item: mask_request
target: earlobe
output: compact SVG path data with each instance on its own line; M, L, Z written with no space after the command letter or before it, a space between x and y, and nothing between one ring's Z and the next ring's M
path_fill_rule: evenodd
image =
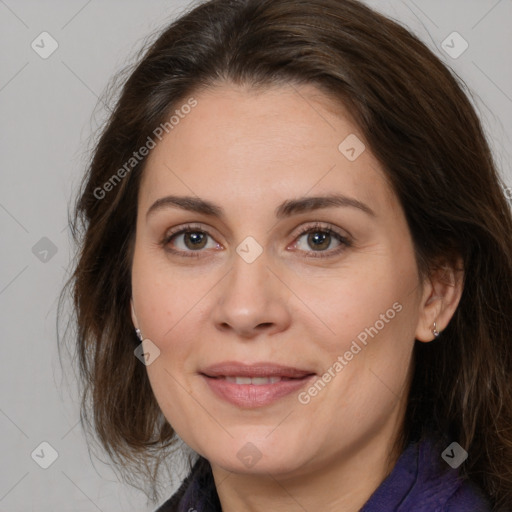
M441 323L442 309L442 299L438 299L435 309L431 309L426 306L423 313L420 317L418 326L415 337L418 341L427 343L437 339L441 333L445 324Z
M440 331L437 330L437 325L435 320L433 323L432 333L436 339L440 334Z
M449 267L445 266L437 272L425 283L423 300L420 312L418 326L416 332L416 340L423 342L429 342L439 338L442 332L447 326L454 314L460 301L463 289L463 274L460 264L460 259L454 267Z

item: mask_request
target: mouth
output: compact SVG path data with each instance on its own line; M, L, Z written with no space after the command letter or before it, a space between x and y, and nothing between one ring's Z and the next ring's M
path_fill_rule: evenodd
M215 378L246 378L255 379L262 378L269 379L273 378L284 379L293 379L302 378L308 375L315 374L312 370L289 366L285 366L267 362L261 363L246 364L235 362L225 362L213 365L199 372L208 377ZM244 385L249 382L243 382Z
M260 385L273 384L277 382L281 382L283 380L294 380L293 378L281 377L254 377L232 376L224 376L220 377L214 377L224 379L228 382L231 382L240 385L245 385L250 384L258 386Z
M271 363L259 363L248 365L235 362L227 362L208 367L200 372L211 390L219 398L241 408L253 408L268 405L304 387L316 374L311 370L279 365Z

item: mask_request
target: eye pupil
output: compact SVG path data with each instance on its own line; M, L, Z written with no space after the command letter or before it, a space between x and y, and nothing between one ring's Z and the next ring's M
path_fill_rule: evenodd
M313 242L312 248L315 250L324 249L329 246L330 238L330 234L325 232L320 232L318 231L313 233L309 234L308 239L308 243ZM327 239L327 243L325 243L326 241Z
M189 249L199 249L204 247L206 239L205 234L200 232L189 232L184 234L185 243ZM192 245L190 247L188 242L191 242Z

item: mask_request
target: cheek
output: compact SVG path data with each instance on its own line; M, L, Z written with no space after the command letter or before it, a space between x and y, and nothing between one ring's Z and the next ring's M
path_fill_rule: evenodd
M375 293L355 296L351 306L354 317L354 321L348 316L344 326L341 321L337 324L341 333L346 326L346 334L341 335L338 344L332 347L331 358L335 362L341 355L343 368L337 381L330 391L335 395L332 399L340 403L340 412L350 410L359 421L370 424L385 419L400 401L404 400L414 341L414 336L417 319L417 307L415 294L411 294L407 286L376 286ZM342 423L344 413L340 413L338 420Z
M132 290L138 321L144 336L150 339L163 351L167 350L168 346L186 323L190 329L189 318L201 312L201 299L205 294L208 288L208 284L205 279L190 272L175 272L160 254L157 258L153 252L141 250L134 258L132 269Z
M308 303L313 311L319 311L322 319L331 332L321 338L321 348L324 353L325 371L331 370L336 376L328 386L330 399L339 404L341 410L351 408L357 417L364 418L373 410L377 416L392 407L399 396L406 381L418 318L418 278L413 257L407 253L400 261L390 252L388 257L375 258L374 265L365 265L363 270L354 269L335 279L326 279L318 289L309 288ZM308 293L305 283L301 293Z
M414 266L402 265L400 271L393 265L379 260L378 264L366 265L361 270L353 267L342 270L336 275L323 276L314 280L306 279L297 279L293 286L295 292L302 300L307 310L303 318L308 318L309 328L316 324L318 337L323 340L324 349L333 354L338 354L350 349L351 342L357 339L363 343L367 340L390 336L389 342L393 344L399 340L404 340L404 322L413 325L416 294L410 292L415 289L416 274ZM298 311L294 316L301 324ZM409 333L415 330L405 329Z
M172 273L159 270L154 262L145 264L142 258L138 262L143 270L139 272L135 262L132 280L134 301L137 305L137 316L144 338L150 339L160 350L159 356L146 369L154 395L165 417L180 434L186 433L190 419L190 415L194 414L195 401L190 398L194 391L189 386L188 365L197 349L192 341L197 338L196 327L201 323L196 320L201 313L200 301L202 290L190 285L190 281L176 278Z

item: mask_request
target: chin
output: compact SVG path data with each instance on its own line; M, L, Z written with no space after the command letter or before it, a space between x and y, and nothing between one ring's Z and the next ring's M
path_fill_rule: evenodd
M268 439L259 439L246 436L244 441L238 441L230 440L228 445L223 449L207 453L206 458L214 465L218 466L227 471L243 474L262 474L283 475L295 473L306 463L303 443L292 443L285 445L281 444L278 448L275 442L270 443Z

